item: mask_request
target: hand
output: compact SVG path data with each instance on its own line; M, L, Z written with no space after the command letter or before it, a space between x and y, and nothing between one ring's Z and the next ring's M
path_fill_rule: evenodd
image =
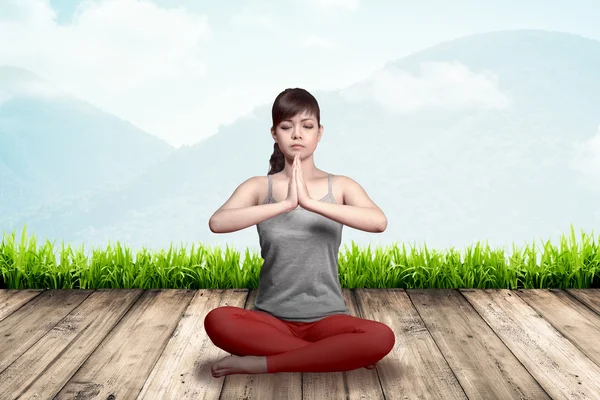
M290 206L290 210L296 209L298 205L298 197L296 187L297 187L296 178L296 164L300 162L295 159L294 157L294 161L292 167L292 176L289 181L288 186L288 194L285 200Z
M300 155L296 153L295 158L295 165L296 173L295 175L297 187L296 188L298 200L298 204L302 207L306 209L309 207L312 200L308 192L306 184L303 178L300 159Z

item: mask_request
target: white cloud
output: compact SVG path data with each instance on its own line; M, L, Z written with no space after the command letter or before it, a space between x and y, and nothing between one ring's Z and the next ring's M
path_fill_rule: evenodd
M200 43L211 38L211 32L205 17L192 14L182 8L170 9L161 9L149 1L119 0L83 1L78 8L71 25L61 26L56 23L56 16L46 0L16 0L0 6L0 16L6 9L11 20L0 20L0 37L11 37L20 39L0 41L0 64L15 65L29 69L41 75L60 76L69 76L69 81L89 88L95 84L97 90L123 90L158 78L173 77L184 72L202 76L206 71L200 51Z
M51 26L56 19L56 14L47 0L4 0L0 6L0 21L18 21L40 26L44 25Z
M238 26L249 27L272 27L272 22L269 17L252 11L246 6L242 11L232 16L230 21L232 25Z
M205 76L207 72L202 45L213 38L206 16L192 13L182 7L166 9L160 8L152 2L139 0L102 0L81 2L70 25L58 25L54 13L47 0L14 0L10 2L0 1L0 64L12 65L30 70L64 91L123 119L130 121L147 132L156 134L174 145L190 140L192 122L202 118L197 111L202 98L198 87L206 82ZM205 135L216 127L218 120L204 123Z
M345 9L355 11L358 7L359 0L309 0L309 2L318 7L324 9Z
M328 38L313 34L310 34L303 39L300 44L305 47L327 48L331 48L335 46L335 42Z
M84 1L68 25L59 25L48 0L0 0L0 64L12 65L30 70L57 87L109 113L131 122L147 132L158 136L175 146L194 143L214 134L220 125L229 123L242 114L248 113L257 105L271 102L283 88L300 86L336 89L356 80L382 62L381 57L354 61L340 69L336 66L353 55L334 57L329 54L318 54L321 63L313 74L298 62L288 68L273 68L273 63L281 62L264 57L265 66L248 75L244 65L225 64L219 55L226 50L235 53L242 44L228 41L227 37L216 38L224 41L217 45L203 47L204 42L212 39L207 19L184 8L163 9L148 1L120 0ZM341 42L315 37L304 38L295 30L287 29L278 34L255 42L258 52L274 48L289 34L295 39L285 40L286 48L292 40L298 46L304 44L325 47L332 45L339 49ZM238 9L229 8L232 14L242 9L240 16L229 19L224 23L254 24L255 29L245 28L244 34L262 33L255 24L277 24L277 19L266 19L272 14L257 15L258 10L252 8L244 10L243 5ZM353 7L351 3L329 2L321 6L330 8L311 8L312 13L322 16L337 12L333 7ZM210 68L242 68L245 72L240 74L206 70ZM235 90L222 89L230 84ZM208 51L214 51L214 56L209 58ZM0 102L8 98L2 93Z
M380 103L391 112L400 113L408 113L423 109L439 108L450 109L473 108L500 109L509 106L509 99L499 90L497 77L488 72L474 73L461 63L455 62L424 62L420 67L421 73L418 77L406 71L394 68L389 66L375 73L364 83L357 84L341 92L350 100L362 100L371 99Z

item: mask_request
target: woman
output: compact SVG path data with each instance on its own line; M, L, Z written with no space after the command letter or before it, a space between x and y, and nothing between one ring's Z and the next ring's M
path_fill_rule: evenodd
M251 310L230 306L222 306L212 310L205 316L204 325L208 336L216 346L232 354L222 359L211 368L214 377L235 374L291 372L342 372L364 367L370 369L393 349L396 336L388 326L380 322L352 316L344 301L338 275L338 257L343 225L370 232L384 232L388 219L357 182L343 175L334 176L315 167L313 155L324 129L320 122L320 109L316 100L306 89L287 89L278 95L273 105L271 134L275 142L267 176L257 176L244 181L210 219L209 226L213 233L227 233L257 225L263 263L255 306Z

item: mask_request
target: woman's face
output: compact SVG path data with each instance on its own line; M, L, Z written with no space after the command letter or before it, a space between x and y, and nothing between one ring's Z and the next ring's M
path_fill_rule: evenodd
M296 153L300 154L301 158L305 158L308 155L312 154L321 138L323 127L318 125L316 116L306 112L300 113L288 120L281 121L275 130L274 138L277 142L282 153L289 159L293 159ZM296 144L301 145L301 147L291 147Z

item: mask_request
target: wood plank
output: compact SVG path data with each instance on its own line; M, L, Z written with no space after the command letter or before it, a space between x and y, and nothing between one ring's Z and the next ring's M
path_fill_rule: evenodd
M257 291L237 290L201 290L182 295L153 295L156 299L145 298L143 291L97 290L0 290L0 304L5 303L0 313L0 360L0 386L7 397L51 398L66 384L59 396L85 398L101 396L152 398L206 398L289 399L310 398L382 398L383 393L390 399L415 395L427 398L466 398L458 382L462 383L469 398L493 398L499 382L494 373L508 380L512 395L523 387L524 376L532 375L552 398L598 398L600 379L596 338L600 333L600 289L530 289L526 290L462 289L408 289L343 289L346 301L353 315L384 322L396 332L396 346L379 364L376 370L360 369L343 373L310 374L288 373L251 375L234 375L214 379L209 371L213 363L229 354L214 346L204 331L204 316L219 305L253 306ZM495 339L486 330L488 325L522 363L511 367L511 358L503 358ZM501 371L483 369L491 362L482 357L491 357ZM444 372L450 363L458 378ZM529 398L547 398L544 391ZM457 392L440 388L454 385ZM472 336L467 349L464 337ZM471 307L481 314L479 319L472 311ZM486 381L474 380L477 374ZM407 348L414 353L406 357ZM79 386L85 389L76 395ZM461 359L467 353L471 359ZM511 371L510 378L503 371Z
M600 316L563 290L557 289L531 289L527 290L515 290L514 292L547 321L559 332L578 348L581 352L594 361L600 366ZM596 379L600 380L600 376Z
M5 318L0 324L0 361L0 372L2 372L19 357L23 355L32 346L58 324L64 318L84 301L92 292L91 290L45 290ZM24 298L17 293L16 298Z
M600 315L600 289L579 289L575 288L573 289L566 289L566 292L573 296L588 307L593 310Z
M195 291L183 289L148 289L129 310L93 353L87 359L57 395L54 399L74 399L105 398L128 399L137 397L147 378L180 320ZM100 318L108 317L105 310L98 310L96 315Z
M76 289L80 296L90 295L73 310L21 356L0 374L0 385L5 398L52 398L75 373L129 309L142 293L142 290L131 290L117 291L110 289L101 289L96 291ZM63 297L55 294L52 300L58 309Z
M600 399L600 367L581 352L576 346L563 336L523 300L510 289L459 289L469 302L550 396L557 399Z
M286 400L302 400L302 374L297 372L284 372L286 373L264 374L238 374L225 376L217 379L224 380L224 383L220 400L236 399L253 400L271 399ZM247 301L245 305L245 309L250 309L254 306L256 297L258 293L258 289L251 289L249 293Z
M207 314L213 309L223 305L242 307L246 300L247 294L247 289L198 289L174 332L147 379L137 399L205 399L210 400L219 398L223 384L223 378L215 379L211 373L211 366L229 353L215 346L207 335L204 326L204 320Z
M415 398L448 400L449 399L467 399L466 395L424 324L406 292L401 288L381 289L369 289L362 288L355 289L357 304L363 317L379 321L389 326L396 333L396 342L394 348L388 355L378 362L378 372L384 394L386 399L398 399Z
M453 371L469 399L551 399L543 389L473 308L460 292L454 289L409 289L407 292L428 330Z
M11 314L27 303L32 299L45 291L44 289L0 289L0 322L4 320L7 316Z

